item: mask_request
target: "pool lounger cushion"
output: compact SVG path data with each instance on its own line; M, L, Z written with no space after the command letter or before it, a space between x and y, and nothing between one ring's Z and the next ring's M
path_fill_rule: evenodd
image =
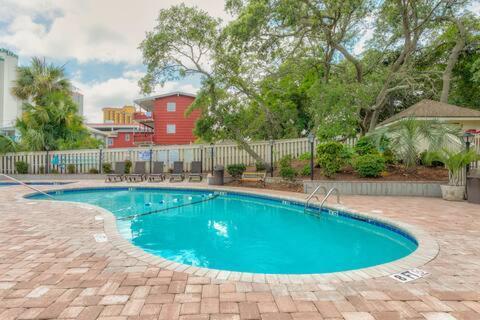
M120 182L124 180L124 175L120 174L107 174L105 178L105 182Z
M174 162L173 171L170 176L170 182L179 182L184 180L185 176L184 177L183 165L183 161L176 161Z
M125 176L125 180L131 182L140 182L144 181L145 176L143 175L145 174L129 174Z
M124 175L125 169L125 162L116 162L115 165L114 169L114 173L107 174L105 178L105 182L120 182L124 180L125 174Z
M200 182L202 181L202 172L201 174L202 168L202 162L200 161L192 161L191 166L191 170L188 176L189 181L193 181Z
M146 165L145 161L134 162L134 173L125 175L125 180L129 181L130 182L139 182L144 181L144 180L146 173Z
M165 179L164 169L164 165L163 161L156 161L152 163L153 167L153 173L152 173L147 176L147 180L150 182L154 182L158 180L159 181L164 181Z

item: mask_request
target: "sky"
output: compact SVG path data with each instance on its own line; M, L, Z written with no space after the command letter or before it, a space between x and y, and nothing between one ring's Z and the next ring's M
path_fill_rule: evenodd
M224 11L224 0L194 0L186 1L164 0L37 0L0 0L0 48L7 48L19 55L19 65L28 65L32 56L46 57L47 61L59 65L64 65L67 75L84 96L84 115L88 122L102 122L102 107L130 105L136 97L141 97L137 83L145 71L138 46L145 37L145 33L154 28L159 10L183 2L188 5L194 5L207 11L213 16L228 20L228 16ZM199 89L199 78L190 78L167 83L155 93L163 93L176 90L194 93Z
M84 115L88 122L102 122L101 108L120 106L131 104L135 98L141 97L137 83L145 71L138 46L145 37L145 33L154 28L159 10L183 2L188 5L194 5L207 11L213 16L227 20L232 19L224 12L224 0L94 0L0 0L0 47L9 49L19 55L19 65L27 65L33 56L45 57L49 62L64 66L68 76L84 96ZM167 83L154 94L159 94L177 90L194 93L198 90L200 83L198 77ZM367 29L354 49L360 52L367 39L372 36L372 30ZM480 14L480 0L473 2L473 11Z

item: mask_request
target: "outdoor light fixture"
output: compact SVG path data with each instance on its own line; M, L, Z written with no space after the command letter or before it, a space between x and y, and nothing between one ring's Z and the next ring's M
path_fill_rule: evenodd
M470 146L471 143L470 138L474 136L473 134L469 132L465 132L463 135L463 139L466 145L467 152L469 150Z
M99 173L102 173L102 169L103 155L103 145L100 145L99 148L99 170L98 168Z
M49 163L50 165L49 156L49 149L50 149L48 145L45 145L46 156L45 169L45 174L48 174L49 172Z
M465 143L466 147L466 151L469 152L470 148L470 144L471 144L470 138L473 137L473 134L469 132L465 132L463 135L463 139ZM466 169L467 174L469 173L470 169L470 164L467 164Z
M310 132L308 136L308 141L310 144L310 180L313 181L314 179L314 149L315 135L312 133L314 132Z
M274 171L274 164L273 151L275 142L273 139L269 141L270 147L270 169L271 177L273 177Z
M211 170L213 176L214 166L214 144L213 142L210 144L211 148Z

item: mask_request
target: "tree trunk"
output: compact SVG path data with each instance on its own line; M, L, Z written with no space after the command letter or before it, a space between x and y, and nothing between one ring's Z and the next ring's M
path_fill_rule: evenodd
M266 161L258 155L259 154L255 152L248 143L248 142L238 135L237 135L235 139L235 141L241 149L245 150L250 156L254 158L256 162L266 165Z
M458 60L460 53L464 49L466 41L466 34L464 26L460 20L455 20L458 30L458 37L456 43L449 56L447 64L442 76L443 85L442 86L442 90L440 98L440 102L448 103L448 98L450 89L450 85L453 71L454 67Z
M357 82L361 83L363 80L363 68L361 62L346 50L342 45L332 42L332 46L340 52L341 52L344 57L350 62L353 64L356 70L356 76Z

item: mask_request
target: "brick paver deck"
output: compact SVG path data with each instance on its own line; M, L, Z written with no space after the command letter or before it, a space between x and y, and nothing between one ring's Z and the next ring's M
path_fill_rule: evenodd
M351 208L420 227L436 239L440 247L439 255L421 268L432 274L426 277L403 285L388 277L345 282L273 284L257 282L234 282L167 270L134 257L111 241L99 244L93 239L94 234L103 232L105 221L95 219L98 211L71 204L33 201L20 198L28 189L16 187L0 187L0 319L185 319L329 319L364 320L417 319L440 320L461 319L480 320L480 206L466 203L455 203L429 198L359 197L343 197L344 204ZM89 186L103 184L95 181L84 181L71 186ZM303 194L283 193L278 191L274 193L303 198ZM42 185L41 189L53 189Z

